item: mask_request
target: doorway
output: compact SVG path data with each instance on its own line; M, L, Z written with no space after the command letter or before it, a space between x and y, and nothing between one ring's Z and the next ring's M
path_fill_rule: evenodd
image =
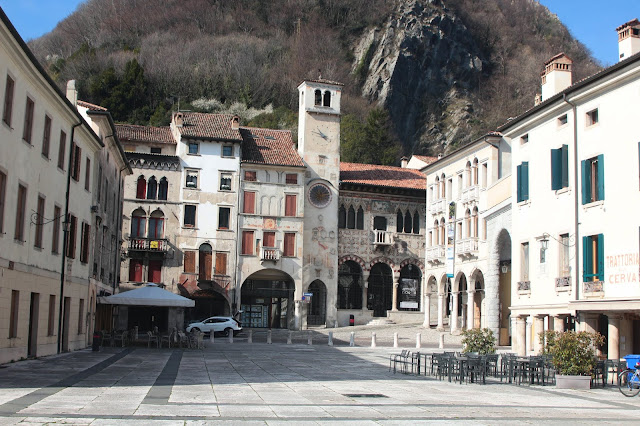
M392 309L393 279L392 270L388 265L381 263L376 263L371 269L369 277L368 298L368 309L373 310L373 317L387 317L387 311Z
M70 297L64 297L63 317L62 340L62 352L69 352L69 330L70 304L71 302Z
M31 293L30 308L29 324L28 333L27 356L30 358L37 356L37 342L38 332L39 310L39 293Z
M326 288L323 282L319 280L315 280L309 285L308 292L312 294L307 317L307 325L315 326L324 325L326 324Z

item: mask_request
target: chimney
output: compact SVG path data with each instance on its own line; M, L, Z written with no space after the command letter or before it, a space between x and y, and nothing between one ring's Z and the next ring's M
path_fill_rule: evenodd
M401 168L407 168L408 162L409 159L405 156L402 156L400 160Z
M536 93L534 100L534 106L535 106L539 105L542 101L542 97L541 93Z
M542 81L542 101L545 101L569 87L572 83L572 60L562 52L545 63L545 70L541 73Z
M66 91L66 96L69 101L75 106L77 106L77 98L76 81L74 80L70 80L67 82Z
M234 130L238 130L239 128L239 116L235 115L237 116L233 116L231 123L231 129Z
M184 115L182 112L175 112L173 115L173 121L175 126L178 127L183 127L183 123Z
M441 152L439 155L438 153L437 159L440 160L443 156L443 155Z
M619 44L619 60L621 61L630 57L640 52L640 22L637 18L628 22L617 28Z

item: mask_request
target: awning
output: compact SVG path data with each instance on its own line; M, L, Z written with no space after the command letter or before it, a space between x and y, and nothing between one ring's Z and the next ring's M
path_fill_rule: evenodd
M173 293L163 289L152 283L148 283L145 287L120 293L114 295L98 298L98 303L104 304L121 305L146 306L177 307L195 307L195 301Z

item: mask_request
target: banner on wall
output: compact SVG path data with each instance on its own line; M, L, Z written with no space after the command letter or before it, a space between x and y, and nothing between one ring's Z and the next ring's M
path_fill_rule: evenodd
M417 279L402 278L400 281L400 290L399 294L400 300L400 308L405 309L419 309L418 296L419 284Z
M449 204L449 222L447 225L446 257L446 271L447 277L452 278L454 275L454 266L455 244L455 217L456 205L454 201Z

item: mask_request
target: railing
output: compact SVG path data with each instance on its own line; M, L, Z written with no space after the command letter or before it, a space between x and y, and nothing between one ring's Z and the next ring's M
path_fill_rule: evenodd
M586 281L584 282L583 283L583 289L584 293L602 293L603 291L603 286L604 282L602 281Z
M531 286L530 281L519 281L521 282L517 282L517 291L520 292L530 292L531 290Z
M261 247L260 252L260 256L261 260L274 261L276 261L280 259L280 250L277 248L265 247Z
M571 277L569 276L563 276L565 277L560 277L556 278L555 282L555 286L556 290L561 291L566 291L570 290L571 286Z
M393 243L393 233L388 231L378 230L374 230L374 244L377 245L392 245Z
M473 185L475 186L468 187L463 190L461 200L464 203L466 203L477 200L479 197L479 186L477 185Z
M147 251L162 252L166 252L168 249L168 243L167 239L153 239L141 237L130 237L129 242L129 250Z
M445 249L444 245L439 245L435 246L429 247L426 250L426 258L428 262L436 263L437 262L442 262L442 260L445 256Z
M478 237L470 237L470 238L459 240L456 245L456 253L460 256L469 256L478 252L478 247L479 243L478 241Z
M446 204L446 199L442 198L431 202L430 210L431 214L438 214L444 212L445 212L446 207L447 203Z

